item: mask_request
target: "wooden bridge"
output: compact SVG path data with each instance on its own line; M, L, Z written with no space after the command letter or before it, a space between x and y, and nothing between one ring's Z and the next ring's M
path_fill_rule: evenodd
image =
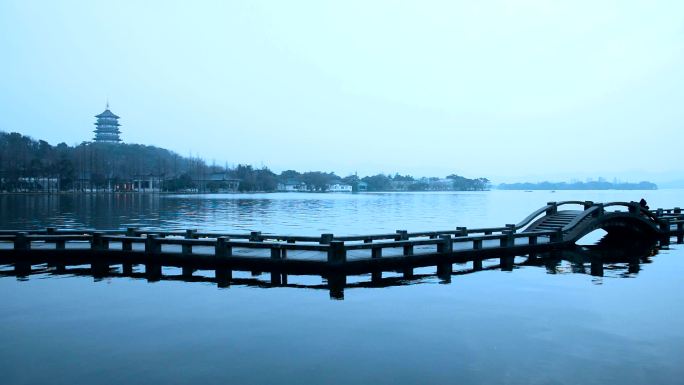
M381 279L383 271L401 271L405 277L411 277L415 267L436 266L438 276L451 276L453 264L471 262L474 271L482 269L483 260L498 258L501 270L512 270L515 255L527 255L571 248L579 239L597 229L604 229L614 239L643 239L667 245L674 236L680 244L684 236L684 216L679 208L647 210L635 202L596 203L588 201L550 202L517 224L509 224L500 227L471 229L464 227L441 231L410 232L402 230L387 234L344 236L325 234L316 237L264 234L260 232L245 234L210 233L187 230L183 232L148 230L129 228L125 230L62 230L54 228L26 231L0 231L0 264L14 264L16 275L29 275L34 265L48 264L58 270L71 266L90 265L94 276L107 276L114 265L120 265L124 274L131 274L136 265L144 265L147 278L155 281L162 277L162 267L179 267L185 277L191 277L196 270L213 270L218 284L230 284L233 271L271 272L271 284L282 284L288 274L318 274L337 285L344 285L347 275L371 274L373 280Z

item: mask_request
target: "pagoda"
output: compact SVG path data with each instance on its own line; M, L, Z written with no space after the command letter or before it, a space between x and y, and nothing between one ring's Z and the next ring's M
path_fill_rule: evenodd
M107 103L105 111L100 114L95 116L97 119L96 125L94 141L101 143L117 143L121 141L119 136L120 132L119 128L120 124L118 122L119 116L116 115L109 110L109 104Z

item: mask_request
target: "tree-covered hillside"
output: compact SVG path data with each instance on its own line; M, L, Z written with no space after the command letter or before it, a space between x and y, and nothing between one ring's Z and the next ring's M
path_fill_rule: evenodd
M310 171L301 173L294 170L287 170L278 175L266 167L257 168L243 164L233 167L210 165L200 158L184 157L166 149L138 144L84 142L73 147L63 143L54 146L42 140L36 140L18 133L0 132L0 191L20 192L25 191L46 191L45 182L54 185L54 190L69 191L99 190L118 191L133 181L154 180L160 191L190 191L209 192L220 191L231 183L240 191L275 191L281 186L288 184L306 187L304 191L326 191L331 184L346 184L358 191L360 184L365 184L364 191L478 190L489 188L489 181L485 178L470 179L452 174L445 178L414 178L410 176L380 174L361 178L354 174L343 178L332 172Z

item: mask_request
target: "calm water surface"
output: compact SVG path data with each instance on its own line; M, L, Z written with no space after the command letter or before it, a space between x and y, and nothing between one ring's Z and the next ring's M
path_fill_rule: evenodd
M583 269L565 262L553 270L537 267L516 268L512 272L486 271L454 277L448 285L434 277L424 277L387 288L346 288L344 301L331 301L326 290L238 285L219 290L214 284L163 281L154 283L128 278L95 279L85 276L32 275L26 280L0 276L0 368L3 384L231 383L236 384L302 384L306 383L403 384L486 383L529 384L681 384L684 377L684 282L684 253L678 244L653 256L636 271L619 261L606 266L604 277L591 276ZM99 196L0 196L0 227L4 229L58 227L200 229L233 232L257 230L272 233L317 235L328 231L338 235L403 230L412 231L500 225L517 222L548 201L575 200L613 201L647 199L652 207L684 206L683 190L661 190L642 192L599 191L571 192L517 192L382 194L289 194L178 196L103 195ZM321 283L318 277L291 277L291 282Z

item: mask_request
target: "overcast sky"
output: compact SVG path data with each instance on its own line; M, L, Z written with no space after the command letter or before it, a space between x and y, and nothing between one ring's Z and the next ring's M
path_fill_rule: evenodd
M285 169L334 171L340 175L405 172L417 176L456 173L469 177L486 176L498 181L598 177L684 179L681 145L684 137L684 2L574 1L337 1L182 1L54 1L4 0L0 2L0 131L17 131L55 144L62 141L71 144L92 139L94 116L103 111L108 97L112 111L121 116L123 141L163 146L184 155L195 154L215 163L266 165L279 172Z

